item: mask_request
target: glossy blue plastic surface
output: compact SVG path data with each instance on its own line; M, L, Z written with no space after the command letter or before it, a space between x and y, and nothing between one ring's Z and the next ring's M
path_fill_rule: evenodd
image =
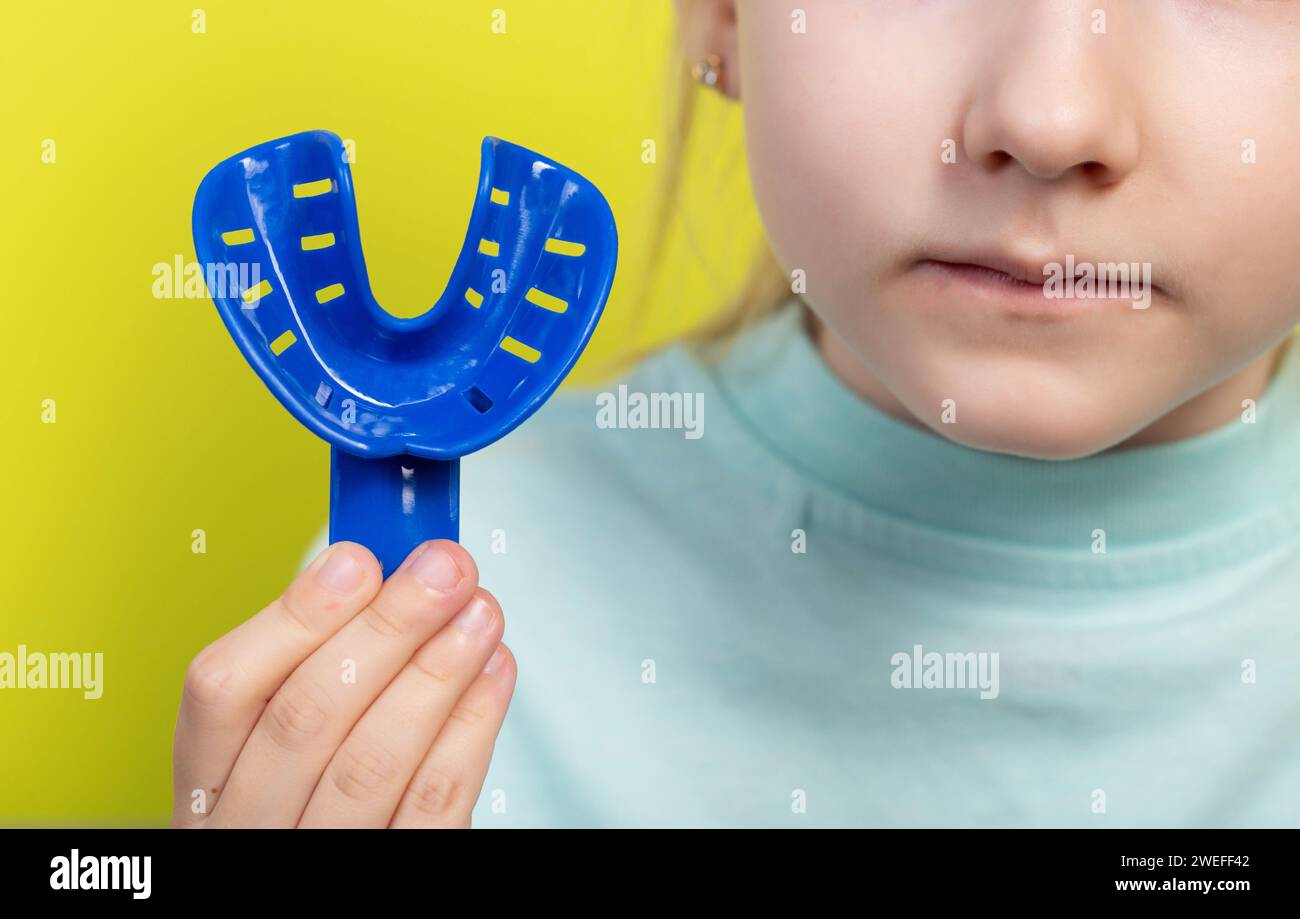
M422 538L457 538L457 460L505 435L541 406L571 369L594 330L613 282L618 240L612 212L598 189L585 178L542 155L496 138L484 138L479 182L464 243L444 293L430 311L402 320L381 309L370 291L345 147L335 134L315 130L264 143L219 163L201 182L192 214L196 253L210 278L239 278L238 289L210 290L224 323L252 368L295 417L332 446L331 541L354 539L372 548L389 573Z

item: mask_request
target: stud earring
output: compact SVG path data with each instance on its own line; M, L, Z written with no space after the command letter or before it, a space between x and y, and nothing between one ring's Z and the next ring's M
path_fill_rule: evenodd
M705 60L696 63L692 69L692 75L702 85L712 88L717 87L722 77L723 62L720 56L716 54L709 54Z

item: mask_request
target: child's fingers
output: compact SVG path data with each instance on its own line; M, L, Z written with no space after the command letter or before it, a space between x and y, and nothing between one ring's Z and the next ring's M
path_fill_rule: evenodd
M394 572L369 605L302 663L275 692L244 745L212 817L213 824L243 826L296 825L327 763L359 718L419 648L467 603L477 584L477 568L468 553L454 542L439 540L423 544Z
M208 814L224 786L237 757L268 700L294 669L373 599L383 581L380 566L368 549L354 543L341 542L327 548L296 578L281 597L199 653L187 671L175 735L174 758L174 822L183 825L198 822Z
M481 587L462 611L420 649L359 720L328 764L299 823L305 827L387 827L411 778L456 704L499 645L505 621L496 600Z
M467 828L487 773L494 746L513 693L517 672L516 663L506 644L500 644L486 666L457 703L404 793L390 825L394 828Z

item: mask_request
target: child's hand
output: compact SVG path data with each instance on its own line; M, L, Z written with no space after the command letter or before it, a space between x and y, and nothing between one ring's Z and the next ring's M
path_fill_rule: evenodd
M384 583L375 556L356 543L338 543L325 550L276 601L202 651L188 668L174 742L174 825L185 827L244 826L467 827L516 681L513 657L501 641L505 620L496 599L477 585L478 569L469 554L456 543L440 540L422 544Z

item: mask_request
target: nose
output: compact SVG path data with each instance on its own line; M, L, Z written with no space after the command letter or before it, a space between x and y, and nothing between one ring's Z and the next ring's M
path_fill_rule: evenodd
M990 172L1015 166L1039 180L1056 180L1078 175L1100 186L1117 182L1134 169L1140 157L1140 128L1130 66L1141 49L1130 48L1122 36L1098 32L1095 5L1091 0L1027 0L1002 6L996 19L984 21L990 31L977 83L963 118L962 145L967 158Z

